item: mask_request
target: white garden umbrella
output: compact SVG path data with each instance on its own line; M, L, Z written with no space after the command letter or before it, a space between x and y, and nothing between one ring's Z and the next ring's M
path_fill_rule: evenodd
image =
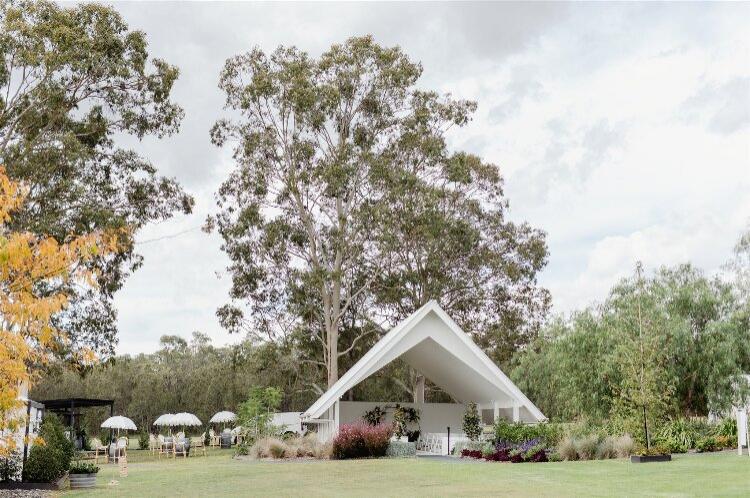
M181 412L172 416L170 420L170 425L175 426L199 426L203 425L199 418L195 415L191 413Z
M169 426L170 424L171 419L174 415L170 413L160 415L154 422L153 425L160 426Z
M219 423L224 424L235 421L238 415L230 411L220 411L213 415L209 422L210 423Z
M118 429L118 435L120 429L127 430L137 430L135 423L130 419L126 417L122 416L113 416L104 421L101 426L103 428Z
M102 428L117 429L117 436L119 439L120 430L137 430L135 423L130 419L126 417L122 416L113 416L104 421L101 425Z

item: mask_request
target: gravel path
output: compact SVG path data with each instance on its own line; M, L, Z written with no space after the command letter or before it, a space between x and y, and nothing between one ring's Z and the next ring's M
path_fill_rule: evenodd
M50 491L44 490L23 490L19 489L11 490L0 490L0 498L47 498L52 496Z

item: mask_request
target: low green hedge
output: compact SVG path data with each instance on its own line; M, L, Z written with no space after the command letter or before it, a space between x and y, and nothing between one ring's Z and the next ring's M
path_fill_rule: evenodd
M386 451L386 457L409 457L416 456L416 443L412 442L400 441L391 441Z

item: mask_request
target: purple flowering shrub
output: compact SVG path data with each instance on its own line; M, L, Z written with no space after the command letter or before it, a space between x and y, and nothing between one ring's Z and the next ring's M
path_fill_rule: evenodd
M487 461L520 463L525 462L548 462L548 458L547 451L539 438L535 438L519 444L510 443L506 441L499 441L495 446L493 451L483 453L479 450L473 450L465 449L461 451L461 458L468 458L483 459Z

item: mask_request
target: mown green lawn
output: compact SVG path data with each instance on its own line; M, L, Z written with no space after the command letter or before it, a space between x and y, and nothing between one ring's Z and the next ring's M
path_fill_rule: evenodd
M62 498L78 496L147 496L151 497L264 496L497 496L744 496L750 495L750 458L730 452L677 456L669 463L633 464L625 459L602 461L519 464L432 460L423 458L344 461L327 461L265 462L233 460L227 453L181 460L133 462L129 464L129 477L120 478L114 465L104 466L99 475L97 489L83 492L64 492ZM113 478L117 485L108 485Z

